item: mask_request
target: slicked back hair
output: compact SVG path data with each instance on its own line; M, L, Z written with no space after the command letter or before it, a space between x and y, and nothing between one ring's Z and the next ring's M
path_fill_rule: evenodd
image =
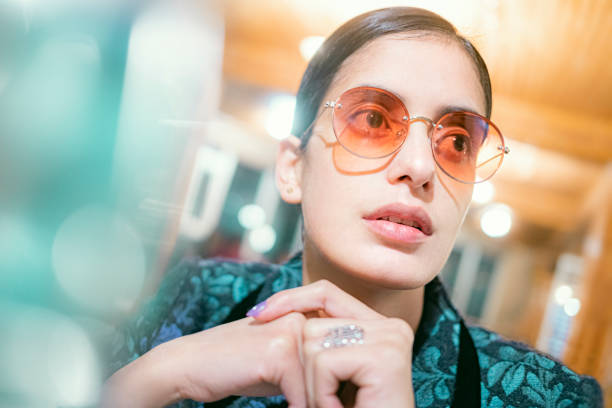
M315 119L324 97L334 78L344 61L362 47L380 37L395 34L431 34L449 38L461 44L474 63L485 98L486 117L491 117L492 97L490 77L485 62L471 42L459 34L452 24L437 14L424 9L409 7L392 7L364 13L350 20L337 29L323 44L311 60L303 76L296 98L296 104L292 134L301 138L301 149L305 148L310 137L310 126Z

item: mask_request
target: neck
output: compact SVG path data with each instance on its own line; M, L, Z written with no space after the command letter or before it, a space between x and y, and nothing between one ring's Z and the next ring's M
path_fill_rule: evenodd
M309 244L308 240L305 240L303 256L303 266L302 277L304 285L323 279L327 279L347 293L358 299L372 309L385 316L404 319L416 333L423 309L424 293L424 287L409 290L391 289L378 286L374 283L359 278L347 271L343 270L330 262L313 246Z

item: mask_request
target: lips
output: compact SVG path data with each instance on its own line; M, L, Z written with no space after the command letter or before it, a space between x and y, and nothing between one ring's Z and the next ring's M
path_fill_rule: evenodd
M373 226L378 230L387 231L396 238L404 238L408 239L418 237L419 233L415 236L416 229L424 236L431 236L433 233L432 221L426 212L420 207L410 206L400 203L395 203L386 205L363 217L367 221L369 225ZM406 234L413 234L409 236Z

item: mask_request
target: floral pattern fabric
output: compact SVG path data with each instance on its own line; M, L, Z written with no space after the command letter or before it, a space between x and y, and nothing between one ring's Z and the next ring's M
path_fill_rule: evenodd
M300 252L284 265L245 263L216 259L209 260L195 259L184 261L166 276L156 296L145 305L140 314L123 327L113 344L113 357L108 368L110 374L161 343L241 318L249 308L279 291L299 286L301 282L302 259ZM507 407L578 408L603 407L602 394L598 384L592 377L578 375L555 359L524 344L507 340L495 333L476 326L468 326L475 344L480 366L481 406L495 408ZM461 317L450 301L439 279L436 278L426 285L423 315L416 333L413 351L413 385L417 407L428 408L451 407L458 359L460 322ZM175 408L199 407L256 408L287 407L284 396L266 397L233 397L206 404L185 399L171 406Z

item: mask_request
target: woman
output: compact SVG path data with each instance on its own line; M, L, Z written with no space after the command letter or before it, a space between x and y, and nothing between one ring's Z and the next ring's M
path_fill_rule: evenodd
M235 407L306 406L328 407L529 406L601 406L601 392L594 379L577 375L556 361L521 344L509 342L482 328L467 328L436 278L447 258L468 208L474 183L492 176L508 151L497 128L487 119L491 112L491 86L486 66L475 48L446 21L431 12L412 8L391 8L366 13L346 23L329 38L309 65L299 88L293 134L281 143L277 164L276 181L283 200L301 205L304 223L303 236L304 250L285 265L242 264L216 260L188 260L167 276L157 296L127 330L123 341L118 344L116 372L107 382L104 406L120 407L203 406Z

